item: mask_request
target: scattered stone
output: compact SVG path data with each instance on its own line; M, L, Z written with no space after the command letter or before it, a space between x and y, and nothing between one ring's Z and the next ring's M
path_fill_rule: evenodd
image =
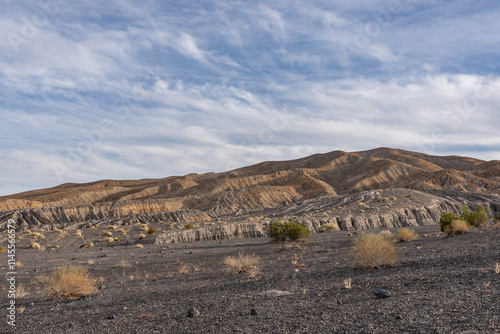
M382 298L386 298L390 297L390 293L381 289L374 289L373 292L376 297L380 299Z
M257 311L253 308L253 310L252 308L250 314L254 316L255 315L257 315Z
M402 320L403 318L403 316L401 315L397 315L396 318L398 320Z
M200 315L200 312L195 308L193 307L188 310L188 315L186 316L191 317L196 317Z
M89 296L82 296L77 299L80 301L90 301L91 297Z
M60 305L57 303L50 309L51 311L56 310L60 308Z
M115 319L116 319L114 315L113 314L109 316L108 315L107 319L112 319L110 320Z

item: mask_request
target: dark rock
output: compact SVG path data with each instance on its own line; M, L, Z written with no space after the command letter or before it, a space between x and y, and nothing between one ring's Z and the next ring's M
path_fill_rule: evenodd
M80 301L90 301L91 297L89 296L82 296L77 299Z
M396 319L398 320L402 320L403 318L403 316L401 315L396 315Z
M115 319L115 316L113 314L109 316L108 315L107 319Z
M251 309L251 310L250 314L253 315L257 315L257 311L255 309Z
M381 289L374 289L373 292L376 297L380 299L382 298L386 298L390 297L390 293Z
M188 310L188 315L186 316L191 317L196 317L200 315L200 313L197 309L193 307Z

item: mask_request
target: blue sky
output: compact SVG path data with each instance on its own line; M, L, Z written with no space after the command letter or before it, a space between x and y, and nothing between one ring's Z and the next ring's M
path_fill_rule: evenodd
M87 182L102 179L139 179L227 170L267 160L285 160L333 150L355 151L387 146L440 155L457 154L488 160L500 160L499 112L500 98L500 4L496 1L435 1L431 0L275 1L132 1L126 0L73 2L65 0L22 1L7 0L0 15L0 196L70 182Z

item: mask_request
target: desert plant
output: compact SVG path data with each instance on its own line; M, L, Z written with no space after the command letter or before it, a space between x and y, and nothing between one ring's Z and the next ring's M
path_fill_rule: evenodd
M139 234L138 238L141 239L145 239L146 237L147 236L143 234Z
M332 223L326 223L328 224L324 224L319 227L318 232L320 233L328 231L338 230L338 228L336 224Z
M397 240L404 242L414 240L418 237L414 230L407 228L402 228L398 230L396 237Z
M0 246L0 254L7 252L6 251L4 247Z
M465 233L469 228L469 227L468 223L462 220L458 219L457 220L453 220L451 224L445 227L444 231L442 231L450 236L453 236L459 234Z
M184 226L185 229L190 229L194 228L194 225L190 223L186 224Z
M120 260L115 267L116 268L127 268L132 266L125 260Z
M133 247L136 248L143 248L143 245L141 244L137 244Z
M35 242L34 242L30 244L29 243L28 248L35 249L39 249L41 248L40 244L39 244Z
M297 223L290 221L283 222L277 222L269 224L267 228L268 236L275 241L295 241L299 239L306 238L310 237L310 231L305 223Z
M16 287L15 292L15 299L20 299L28 295L28 293L26 289L25 289L23 284L20 284Z
M229 256L225 257L224 262L225 267L227 272L231 274L245 273L252 277L258 274L258 269L257 264L259 260L259 257L252 255L245 255L242 253L238 253L237 256Z
M455 220L459 220L459 218L456 214L449 212L443 212L440 218L440 227L442 232L445 232L451 225L451 223Z
M379 232L379 236L380 236L386 240L388 241L395 242L395 238L391 231L387 230L383 230Z
M496 221L500 221L500 214L496 214L495 216L494 214L494 220Z
M155 234L157 231L157 229L153 228L151 228L147 230L147 234Z
M351 289L352 287L352 279L350 278L346 278L348 279L344 279L344 287L347 289Z
M55 268L47 283L46 290L48 297L56 299L79 297L86 295L90 295L96 292L95 281L88 273L87 269L83 267L71 265L62 265L62 266Z
M79 247L82 248L90 248L94 247L94 243L92 242L88 242L90 243L80 245Z
M476 207L474 211L470 211L469 207L465 207L462 208L463 212L460 218L465 221L466 221L469 226L479 227L481 225L487 222L488 220L488 214L485 207L483 206Z
M114 238L110 237L105 237L100 241L104 242L111 243L115 241Z
M391 266L395 264L397 259L397 252L393 241L388 240L379 234L370 233L366 233L354 240L354 244L351 250L351 256L353 257L355 264L359 265L365 268L375 268L383 266Z

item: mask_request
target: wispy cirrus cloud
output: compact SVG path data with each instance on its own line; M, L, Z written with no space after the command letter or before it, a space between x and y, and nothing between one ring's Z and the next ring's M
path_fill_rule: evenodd
M500 10L494 1L477 2L462 0L450 4L431 1L398 1L376 2L360 0L350 2L306 1L245 2L224 0L192 4L169 1L145 1L119 0L108 2L89 1L78 3L55 0L34 6L28 1L11 1L0 15L0 195L67 182L82 182L105 178L128 179L225 170L265 160L288 159L336 149L359 150L382 146L398 147L438 154L461 154L487 159L500 159L497 109L500 86L498 62L500 58L498 14Z

